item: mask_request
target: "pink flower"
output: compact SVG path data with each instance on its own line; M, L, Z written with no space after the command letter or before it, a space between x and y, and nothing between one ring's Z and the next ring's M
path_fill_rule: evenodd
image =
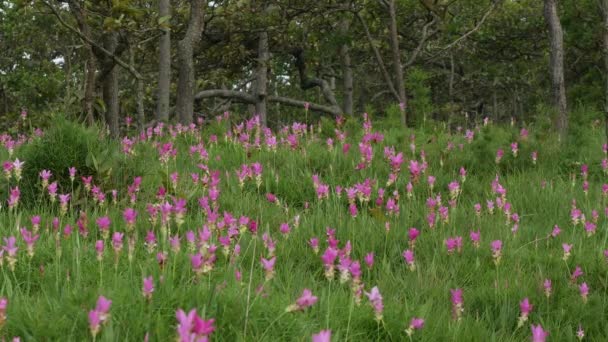
M273 278L274 274L274 268L276 260L276 256L269 259L266 259L262 257L261 260L262 265L264 269L266 276L266 280L269 280Z
M423 328L425 320L421 318L414 317L410 322L408 329L406 329L406 332L408 336L412 336L415 330L419 330Z
M524 298L520 303L520 308L521 314L519 318L518 325L518 327L521 327L527 321L529 314L532 310L534 305L530 304L530 303L528 298Z
M191 310L187 315L181 308L176 313L176 317L178 321L177 329L178 337L178 341L183 342L206 342L211 334L215 331L214 323L214 319L205 320L198 316L195 309Z
M149 277L143 278L143 286L142 291L143 295L147 300L151 300L152 296L152 294L154 291L154 283L153 278L154 277L150 276Z
M502 241L500 240L496 240L491 243L492 254L494 259L495 264L498 264L500 261L501 257L502 245Z
M585 333L581 325L579 324L576 334L577 338L580 340L584 339Z
M571 254L571 250L573 246L572 244L568 244L564 243L563 245L562 243L563 253L564 251L563 260L565 261L569 258Z
M571 280L572 282L576 282L577 279L584 274L584 273L581 268L581 267L577 265L571 276Z
M365 293L369 300L375 312L375 316L377 321L381 321L383 317L383 315L382 317L384 307L383 304L383 299L379 290L377 286L376 286L372 288L370 292L365 292Z
M548 332L544 331L541 325L540 324L536 326L533 324L531 325L532 337L532 342L545 342L548 335Z
M579 287L580 293L584 303L588 302L587 301L589 290L589 288L586 282L583 282Z
M414 253L410 250L408 249L403 252L402 255L404 258L409 267L410 270L413 271L415 270Z
M561 233L561 230L559 226L557 225L556 224L553 228L551 235L551 236L555 238L556 237Z
M460 320L464 311L463 290L458 288L459 289L452 289L450 290L451 296L452 308L453 316L455 320Z
M371 252L367 254L366 254L364 258L364 261L368 268L370 269L373 267L374 261L374 254L375 253ZM608 256L607 257L608 259Z
M112 236L112 245L115 251L118 253L122 250L123 246L123 241L124 233L118 232L114 232Z
M477 231L471 231L470 233L470 237L471 241L476 248L478 248L480 244L480 232L479 230Z
M7 298L3 297L0 297L0 329L1 331L2 327L6 321L7 320L7 316L6 311L8 306L8 302Z
M312 342L331 342L331 330L321 330L319 333L312 335Z
M90 310L88 314L89 324L90 329L91 333L94 338L99 333L101 326L101 320L99 312L95 310Z
M415 228L409 228L408 233L408 239L410 240L410 244L414 245L413 244L417 238L420 234L419 230Z
M552 290L552 283L550 279L545 279L543 283L543 287L544 289L545 295L547 298L551 296Z
M266 196L267 201L271 203L276 203L277 199L275 195L271 193L267 193Z
M321 258L325 267L326 270L325 274L328 279L333 279L334 275L334 264L336 259L338 255L338 251L332 248L328 248L324 253Z
M133 228L133 227L135 224L136 219L137 215L137 211L132 208L126 208L123 213L123 217L128 227Z
M97 260L100 261L101 261L103 257L104 247L104 241L102 240L97 240L95 244L95 248L97 256Z
M289 307L285 310L289 312L296 311L302 311L312 306L318 301L318 297L314 296L311 291L312 290L306 289L304 289L302 295L297 299L295 304L289 306Z

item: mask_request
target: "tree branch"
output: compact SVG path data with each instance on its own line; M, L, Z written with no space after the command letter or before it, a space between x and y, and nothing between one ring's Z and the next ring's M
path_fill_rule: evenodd
M130 65L126 63L119 58L114 54L95 42L90 38L77 29L68 24L61 16L54 6L49 3L45 0L40 1L52 11L55 17L59 20L60 24L66 28L70 31L76 34L83 40L95 48L102 52L110 58L116 63L128 71L137 79L143 79L142 75Z
M475 27L458 38L451 43L444 47L442 50L446 50L450 49L468 37L479 29L483 24L496 7L501 1L502 0L492 0L492 4L491 4Z

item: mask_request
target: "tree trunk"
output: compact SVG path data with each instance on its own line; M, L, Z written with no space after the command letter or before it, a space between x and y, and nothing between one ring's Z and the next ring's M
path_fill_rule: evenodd
M258 51L256 72L255 91L255 96L256 100L255 107L255 114L259 115L262 126L267 126L267 99L268 69L269 57L268 34L265 30L264 32L259 33L258 40Z
M161 29L162 33L159 44L159 64L157 110L157 120L166 122L169 118L170 94L171 70L171 39L170 30L167 23ZM159 15L161 18L171 16L171 7L170 0L159 0Z
M203 20L205 8L203 0L190 0L190 13L188 27L184 37L178 44L178 56L179 64L176 111L180 122L185 125L189 124L193 121L194 109L195 76L193 58L193 47L200 42L202 32L204 28Z
M603 32L603 47L605 75L605 100L604 111L606 143L608 143L608 0L603 0L602 2L604 31Z
M343 102L342 109L345 114L352 115L353 113L353 76L352 65L349 51L349 47L348 43L345 43L340 46L339 54L341 59L343 78ZM344 19L341 23L340 31L344 35L348 33L349 28L350 24L348 20Z
M116 139L119 135L119 110L118 87L118 77L116 64L110 61L111 65L112 65L108 72L104 75L102 84L103 98L106 107L105 116L105 120L110 132L110 135ZM118 41L118 34L115 32L111 32L106 35L104 43L104 48L113 53L116 49Z
M393 58L393 65L395 81L400 101L401 117L402 126L407 126L407 116L406 112L407 106L407 101L404 82L404 75L401 60L398 36L396 13L395 0L390 0L389 3L390 27L390 42Z
M145 118L144 95L144 86L143 79L140 78L135 80L136 84L136 101L137 123L140 130L144 130L145 122ZM130 47L130 65L135 65L135 48Z
M563 62L564 57L563 38L563 33L557 10L557 0L544 0L544 17L549 29L550 51L550 69L552 85L553 104L557 112L557 116L555 125L558 132L560 141L563 141L566 135L568 123L567 105Z

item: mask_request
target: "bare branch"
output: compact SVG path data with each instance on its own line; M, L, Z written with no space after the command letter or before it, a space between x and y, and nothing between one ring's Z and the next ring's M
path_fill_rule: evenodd
M442 50L446 50L450 49L477 31L483 24L489 16L501 1L502 0L493 0L491 4L475 27L461 36L457 39L443 48Z
M114 54L95 42L90 38L79 30L73 27L63 20L60 14L53 5L44 0L40 1L51 10L62 26L66 28L70 31L78 35L81 39L105 54L110 58L116 63L128 71L137 79L143 79L142 75L130 65L126 63L119 58Z

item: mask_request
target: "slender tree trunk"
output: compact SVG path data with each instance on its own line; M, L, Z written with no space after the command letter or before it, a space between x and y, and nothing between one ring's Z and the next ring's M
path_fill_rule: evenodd
M103 98L106 107L105 116L105 120L110 132L110 135L116 139L119 135L119 109L118 86L118 77L116 64L111 61L112 65L107 74L103 78L102 86ZM118 41L118 37L116 32L113 32L106 35L104 43L104 48L113 53L116 49Z
M205 1L199 0L190 0L190 13L188 27L184 37L178 44L178 53L179 65L176 110L179 120L183 124L189 124L193 121L194 109L195 75L193 56L193 47L200 42L202 32L204 28L204 21Z
M137 122L139 129L142 130L145 125L145 118L144 95L144 86L143 79L135 79L136 85L136 102ZM132 47L130 47L130 65L135 65L135 49Z
M348 43L345 43L340 46L339 54L341 59L343 79L343 102L342 109L345 114L352 115L353 113L353 75L351 59L349 51L349 47ZM348 20L344 19L341 23L340 31L344 35L348 33L350 24Z
M602 0L603 18L604 31L603 32L603 47L605 74L605 99L604 112L606 141L608 144L608 0Z
M162 33L159 44L159 64L157 110L157 119L160 121L168 121L169 117L170 95L171 69L171 34L167 21L161 29L163 33ZM159 17L167 17L171 15L171 7L170 0L159 0Z
M268 41L268 33L264 31L258 34L258 51L256 72L255 93L256 102L255 105L255 114L260 116L260 121L263 126L266 126L267 122L267 98L268 94L267 90L268 78L269 48Z
M394 75L396 82L397 91L400 99L401 119L403 127L407 125L407 116L406 112L407 108L407 101L404 80L404 75L401 60L398 36L396 13L395 0L390 0L389 3L390 27L390 42L393 58L393 63Z
M564 140L567 132L568 122L566 91L564 75L564 62L563 33L562 28L558 14L557 5L557 0L544 0L544 17L549 29L550 51L550 69L552 85L553 104L557 113L556 126L559 136L560 141Z

